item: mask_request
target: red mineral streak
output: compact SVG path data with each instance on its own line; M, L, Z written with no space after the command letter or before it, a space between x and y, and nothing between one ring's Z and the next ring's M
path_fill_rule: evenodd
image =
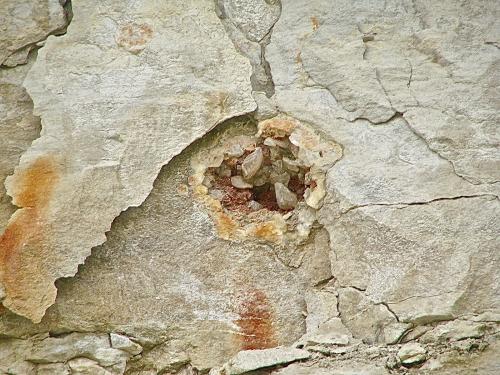
M238 313L240 318L235 322L241 330L238 336L240 343L240 350L244 350L265 349L277 346L273 323L273 313L267 297L265 293L258 289L252 289L247 291L240 296L241 300L238 307Z

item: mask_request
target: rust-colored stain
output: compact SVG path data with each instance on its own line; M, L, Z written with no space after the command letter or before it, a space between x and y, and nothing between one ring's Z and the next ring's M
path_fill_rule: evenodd
M266 137L279 138L287 137L292 133L296 126L295 122L289 119L281 118L271 118L273 119L264 120L258 125L262 132L262 136Z
M230 177L217 177L214 181L214 187L224 192L224 196L221 200L222 206L231 211L237 211L247 213L251 211L247 204L252 200L252 193L250 189L238 189L232 186L231 182Z
M301 51L300 51L296 54L295 61L298 64L302 64Z
M33 251L39 247L43 237L44 214L60 176L58 165L53 157L40 157L26 169L18 171L13 179L14 202L20 209L14 214L0 239L0 277L8 299L18 299L20 304L30 304L29 297L33 287L30 283L43 271L39 263L43 261L43 257L33 256Z
M277 346L277 341L275 337L273 322L273 312L266 295L262 290L256 289L252 289L243 293L239 296L238 313L240 317L235 322L240 329L239 340L240 350L250 350L271 348Z
M256 226L252 233L256 237L271 242L278 242L282 234L281 230L276 227L276 224L271 221L261 223Z
M237 223L227 215L222 212L217 212L215 215L216 224L218 233L221 238L226 239L233 237L239 227Z
M271 211L280 211L280 209L278 205L276 200L276 196L274 190L269 189L269 190L264 191L257 195L256 197L256 201L262 205L265 208Z
M290 176L290 180L288 184L288 188L297 195L298 201L303 200L304 195L306 188L305 182L301 180L297 175Z
M315 32L319 27L320 25L318 20L317 17L313 16L309 19L311 19L312 27Z
M151 26L147 24L139 24L132 22L121 26L118 30L115 37L116 42L119 46L123 47L129 51L133 53L137 53L143 50L148 42L152 39L153 35L153 30Z

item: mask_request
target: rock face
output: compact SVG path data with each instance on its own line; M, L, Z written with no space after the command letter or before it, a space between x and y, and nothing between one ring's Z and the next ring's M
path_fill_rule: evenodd
M72 7L75 15L67 35L49 38L25 81L25 85L34 101L36 114L42 116L44 129L42 135L23 156L14 175L7 180L6 186L14 204L21 208L13 216L0 242L2 247L11 255L2 261L0 276L6 295L3 304L10 310L39 322L45 311L55 300L56 290L53 284L56 279L74 274L92 248L105 240L104 233L117 215L128 207L140 205L149 192L161 167L186 146L226 118L252 111L255 107L250 91L249 64L232 46L209 2L172 2L159 13L154 1L108 3L98 9L92 3L78 2Z
M11 205L10 200L5 190L4 183L6 177L13 173L15 167L18 163L21 155L30 146L31 142L39 136L41 126L39 117L33 115L33 102L22 85L23 80L34 61L34 54L27 65L21 66L15 69L0 69L0 111L1 115L0 122L0 179L1 183L0 190L0 231L3 232L7 224L9 218L14 211L14 206Z
M126 374L229 375L261 372L284 375L421 373L426 374L499 374L500 269L500 144L499 119L500 13L495 0L435 1L222 0L156 1L0 1L0 224L0 373L21 375Z
M67 25L70 16L70 12L69 8L63 8L67 0L50 0L42 2L36 1L28 1L2 0L0 3L0 22L2 25L2 34L0 40L0 66L12 67L17 65L26 63L29 52L37 42L43 41L48 35L62 32Z

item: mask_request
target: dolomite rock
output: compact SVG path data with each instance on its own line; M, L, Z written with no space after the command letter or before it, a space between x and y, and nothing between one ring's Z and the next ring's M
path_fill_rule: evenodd
M398 352L398 357L402 364L410 365L424 361L425 361L426 357L426 350L420 344L416 343L408 343L403 345Z
M34 44L44 39L50 34L63 30L66 26L68 22L68 16L62 5L66 1L50 0L41 2L34 0L21 1L11 0L0 0L0 23L2 26L2 34L0 37L0 65L4 64L11 67L19 64L26 63L27 56L29 51Z
M112 373L103 368L97 364L97 362L90 359L84 358L76 358L69 361L68 365L71 370L71 375L112 375Z
M44 128L42 135L22 157L14 175L6 180L7 191L19 209L10 219L9 225L0 240L0 248L15 255L16 263L9 263L13 258L5 258L0 266L0 279L6 294L2 304L11 310L36 322L40 321L45 311L55 301L56 289L53 283L57 278L75 275L78 266L90 253L90 248L102 243L113 219L127 207L140 205L148 194L161 167L190 143L227 118L255 110L255 104L250 93L250 67L247 61L237 53L214 12L212 1L174 1L158 9L154 1L145 0L138 3L134 1L107 2L99 7L87 2L76 2L73 6L74 17L68 33L62 38L49 37L24 83L35 104L35 113L41 116Z
M219 237L212 220L193 197L187 197L183 189L192 173L191 162L195 155L203 156L225 129L234 134L255 134L255 128L233 121L187 149L173 160L161 172L150 195L140 207L129 209L116 219L105 244L95 250L75 277L57 281L58 295L54 307L50 308L40 324L27 324L26 320L11 314L1 314L0 319L0 333L12 335L31 335L37 332L58 331L116 332L132 338L144 347L173 341L177 342L173 353L184 353L181 358L188 358L194 368L207 370L222 365L240 350L263 349L281 345L290 345L305 333L303 292L309 280L324 276L323 267L310 267L305 275L301 269L293 270L279 260L269 245L256 241L226 241ZM303 254L304 262L315 253L311 247ZM162 363L160 354L152 359L145 353L148 363L156 361ZM324 262L328 263L328 255L318 251Z
M259 350L241 351L233 358L227 364L224 369L228 375L237 375L264 368L291 363L292 362L300 360L308 359L311 355L308 351L299 349L290 348L286 348L278 348Z
M392 206L375 205L354 209L343 215L332 225L327 225L333 243L335 243L335 257L332 261L332 272L342 285L350 285L367 290L363 293L376 303L385 302L402 322L425 322L492 309L497 311L499 300L495 297L500 292L494 271L499 267L497 231L500 218L500 204L498 199L486 196L449 200L439 200L428 204ZM490 286L482 289L479 284Z
M132 355L136 355L142 353L142 347L138 344L129 339L128 337L114 333L111 333L110 336L111 347L122 350Z
M70 373L70 368L67 364L61 363L54 363L52 364L41 364L36 367L36 375L72 375L76 374L83 375L94 375L92 374L101 375L112 375L109 373L96 371L93 373L89 371L85 372L79 372L72 368ZM91 362L96 363L89 360L85 360ZM94 370L93 368L88 370ZM103 370L105 369L100 368Z
M429 359L417 370L423 374L499 374L498 359L498 295L499 169L498 102L498 13L495 1L369 1L285 0L281 1L241 0L169 2L161 7L151 0L99 3L74 1L75 18L66 37L49 37L25 83L36 107L20 86L29 68L0 69L0 181L11 174L21 155L38 134L40 114L44 129L6 185L20 209L7 224L14 207L0 187L0 298L7 307L38 322L55 297L54 279L72 275L115 220L105 244L94 249L75 277L57 280L57 299L39 325L0 309L0 372L28 375L59 372L121 374L141 375L206 372L231 358L269 351L271 347L294 344L303 339L313 359L271 371L282 375L384 375L387 357L396 358L397 339L426 342ZM192 196L197 194L189 183L191 157L217 137L219 130L203 135L224 119L254 110L254 118L289 124L302 123L342 146L335 159L326 163L312 195L306 194L306 203L315 208L290 217L302 246L277 245L246 238L223 240L207 213ZM41 12L21 13L25 32L6 33L7 43L31 40L9 51L4 67L23 63L36 38L30 30L51 25L54 17ZM404 365L423 360L422 349L411 343L400 352ZM318 148L316 143L299 157L306 165L334 147ZM219 128L253 136L254 130L230 121ZM298 158L297 143L311 140L293 136L289 151ZM224 160L220 154L209 163L218 168ZM245 153L242 147L229 151L237 158ZM59 10L55 1L38 6ZM264 236L278 228L260 227ZM26 9L31 5L19 1L14 7ZM287 170L299 168L284 160ZM253 211L241 219L263 214ZM161 166L166 165L150 190ZM227 231L236 230L225 221Z
M0 69L0 234L4 230L15 208L10 204L10 199L6 193L4 186L5 177L13 173L14 167L18 164L20 156L30 146L31 142L39 136L40 128L40 119L33 115L33 104L31 99L21 85L29 69L35 60L32 58L26 65L18 67L14 69Z
M297 364L293 364L283 369L271 372L274 375L386 375L390 373L382 366L368 363L364 361L354 360L344 361L338 363L333 362L331 366L325 367L327 368L318 365L304 364L305 365Z
M236 27L242 31L249 40L256 42L260 42L278 19L280 12L280 4L279 0L219 0L223 5L226 15Z

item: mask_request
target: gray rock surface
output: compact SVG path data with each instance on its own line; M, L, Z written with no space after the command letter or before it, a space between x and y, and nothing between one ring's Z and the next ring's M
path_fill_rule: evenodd
M278 374L285 375L500 374L500 255L500 173L499 101L500 9L494 0L455 1L405 0L369 1L288 0L90 1L0 1L0 326L0 373L20 375L179 375ZM253 163L244 162L258 146L262 151Z
M88 2L73 3L74 18L65 37L49 37L24 83L35 104L35 114L42 116L43 134L22 157L14 175L7 180L6 187L15 205L21 208L12 218L6 236L15 231L16 241L5 237L0 242L19 259L13 264L2 264L1 279L6 295L3 304L11 310L38 322L55 299L56 290L53 284L57 278L75 275L78 266L90 253L91 248L105 241L105 233L116 216L128 207L140 205L149 193L161 167L186 146L225 119L254 110L255 105L250 93L249 64L233 47L213 9L212 2L170 2L159 11L154 1L106 2L99 8ZM37 178L37 188L31 186Z
M67 0L50 0L41 2L34 0L19 1L13 0L2 0L0 3L0 23L2 26L0 40L0 65L11 67L21 64L26 63L27 57L30 50L36 43L43 40L50 34L62 32L67 25L69 16L68 11L62 7Z
M26 91L22 86L22 83L36 56L37 55L33 55L27 65L17 67L16 69L0 69L0 111L1 115L0 120L0 233L7 226L8 220L14 211L15 207L10 202L10 198L6 193L4 185L5 178L9 175L13 173L15 167L18 163L21 156L31 144L39 135L41 126L39 118L33 115L33 103Z
M425 361L426 357L426 350L420 344L416 343L409 343L402 346L398 353L398 357L402 363L406 365L410 365L421 362Z
M290 348L281 348L276 348L260 350L241 351L233 358L227 364L224 369L228 375L238 375L263 368L266 368L279 365L285 365L300 360L308 359L311 355L310 353L305 350Z

